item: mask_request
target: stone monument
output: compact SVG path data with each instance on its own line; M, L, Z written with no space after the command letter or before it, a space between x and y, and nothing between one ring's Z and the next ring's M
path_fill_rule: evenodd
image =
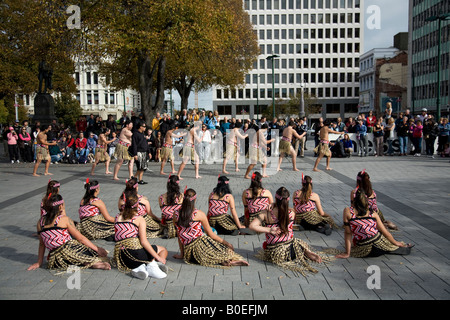
M55 109L54 105L55 105L53 97L46 91L52 89L52 78L53 72L52 70L45 61L41 61L39 65L39 72L38 76L39 80L39 89L37 94L34 100L34 115L33 120L34 122L39 121L43 125L47 125L51 124L52 120L58 119L57 118L54 113Z

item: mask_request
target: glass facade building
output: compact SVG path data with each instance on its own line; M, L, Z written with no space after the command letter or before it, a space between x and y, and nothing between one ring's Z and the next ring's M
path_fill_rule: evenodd
M316 118L323 116L329 118L346 117L358 113L359 91L359 57L364 51L363 45L364 31L364 0L244 0L243 5L251 20L258 38L260 54L251 71L246 75L245 85L239 88L213 87L213 106L221 115L256 118L264 108L272 108L272 100L287 99L298 94L303 87L307 94L316 97L321 113L311 116ZM278 56L272 60L267 58L272 55Z

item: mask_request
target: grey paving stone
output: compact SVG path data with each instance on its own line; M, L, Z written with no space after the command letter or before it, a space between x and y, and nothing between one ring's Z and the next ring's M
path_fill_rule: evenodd
M314 191L320 195L325 210L342 226L342 210L349 205L350 191L354 188L356 174L364 168L370 174L374 189L379 197L379 205L385 216L397 224L401 230L392 233L396 239L415 244L411 256L386 256L377 258L337 260L319 269L317 274L298 277L271 264L258 260L254 255L260 250L265 239L264 235L225 237L250 263L250 267L234 267L227 270L188 265L172 257L179 251L177 239L149 239L150 243L166 247L169 252L167 264L171 271L166 279L149 279L142 281L113 269L108 271L94 270L82 270L81 290L69 290L66 283L68 275L57 275L43 268L33 271L25 271L37 259L38 239L35 235L40 203L49 177L31 177L32 165L0 163L0 173L3 179L0 189L0 289L0 300L47 300L51 299L74 300L321 300L408 300L427 299L446 300L450 299L450 263L449 259L450 217L448 182L449 163L440 159L433 159L408 157L332 159L333 172L311 172L314 159L308 152L306 157L298 161L299 169L313 178ZM50 166L53 178L61 182L61 193L65 199L67 214L74 220L78 220L77 208L83 193L83 184L90 171L90 165L67 165ZM187 186L196 189L199 195L197 207L207 212L207 196L215 186L221 168L220 163L200 168L202 179L194 180L192 167L186 167L181 187ZM118 214L117 200L123 190L126 171L125 166L120 172L121 181L117 182L101 174L101 169L93 178L101 183L101 196L111 216ZM282 185L292 192L300 188L301 172L292 172L290 163L286 161L281 172L276 173L270 168L271 177L263 180L263 185L273 193ZM139 186L139 191L148 197L153 211L157 215L161 214L157 204L158 196L164 192L167 178L157 175L159 164L150 163L150 171L145 174L148 185ZM343 249L344 238L342 229L334 231L329 237L313 232L295 232L295 236L307 242L316 250L327 248ZM228 176L239 216L243 215L242 192L251 183L242 177L247 164L241 163L239 173L231 171ZM378 265L381 269L381 289L367 289L368 276L367 267L371 265ZM94 243L108 249L111 258L115 244L98 240ZM416 172L427 172L422 177ZM323 162L318 169L324 169Z

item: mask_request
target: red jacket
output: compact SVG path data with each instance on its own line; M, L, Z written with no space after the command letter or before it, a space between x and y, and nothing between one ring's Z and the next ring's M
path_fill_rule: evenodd
M76 144L76 148L80 148L82 149L86 148L87 143L87 139L85 138L84 137L81 141L78 137L76 140L75 146Z

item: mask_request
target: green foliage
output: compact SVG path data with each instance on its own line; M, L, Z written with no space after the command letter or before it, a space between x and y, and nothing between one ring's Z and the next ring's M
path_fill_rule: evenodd
M58 123L65 123L66 127L70 127L74 128L76 122L82 114L82 109L78 100L75 99L72 95L68 94L61 94L60 96L56 97L55 102L55 115L58 119Z
M5 106L4 99L0 100L0 123L4 124L5 123L7 122L7 118L9 114L9 113L6 107Z

